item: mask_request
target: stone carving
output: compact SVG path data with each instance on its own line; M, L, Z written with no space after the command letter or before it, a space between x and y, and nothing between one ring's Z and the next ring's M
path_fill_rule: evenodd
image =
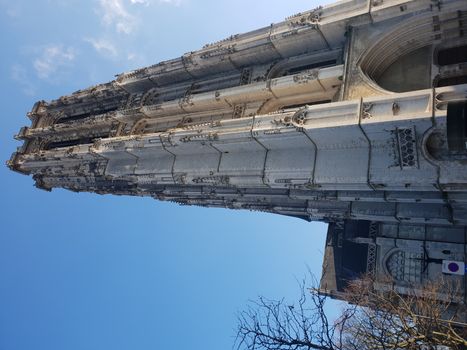
M294 77L294 82L298 83L299 84L305 84L309 82L309 81L316 80L318 77L318 71L316 70L312 70L314 71L309 71L302 74L296 75Z
M372 117L371 113L372 107L373 109L373 104L369 103L364 103L363 105L363 109L362 114L363 112L362 118L364 119L368 119Z

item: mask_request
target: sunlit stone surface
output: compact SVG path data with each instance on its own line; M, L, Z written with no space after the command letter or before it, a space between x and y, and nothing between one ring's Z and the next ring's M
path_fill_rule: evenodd
M332 247L341 249L347 238L353 242L347 249L361 250L362 264L352 268L393 276L400 283L421 283L423 279L441 273L441 260L465 260L467 213L467 123L466 119L467 79L467 3L463 0L441 1L349 0L294 15L282 22L244 34L235 35L178 58L119 75L114 81L82 90L49 102L37 101L29 115L31 126L22 128L16 138L25 141L7 164L13 170L33 176L37 187L47 190L57 187L106 194L148 196L181 204L263 211L331 223L327 259L333 259L330 281L322 288L331 292L339 290L339 271L349 269L332 257ZM350 227L348 236L334 232L336 225L344 232L343 226Z

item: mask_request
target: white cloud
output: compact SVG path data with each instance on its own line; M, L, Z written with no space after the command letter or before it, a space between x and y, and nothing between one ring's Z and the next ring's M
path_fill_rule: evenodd
M160 3L173 4L171 5L179 6L181 4L181 0L159 0Z
M115 30L119 33L129 34L135 31L138 21L134 14L130 13L126 6L127 4L148 6L157 3L172 4L170 5L179 6L183 0L97 0L100 7L98 11L99 16L101 16L102 22L107 26L113 26Z
M23 92L23 93L29 96L31 96L35 95L36 91L36 87L31 83L31 80L28 75L26 68L21 65L17 64L16 64L11 67L10 74L11 79L20 85Z
M131 66L133 67L140 66L138 67L145 66L146 66L150 64L145 55L139 52L138 53L130 51L126 54L127 61L131 62Z
M117 56L117 50L115 46L111 41L106 39L101 39L87 38L83 40L91 44L96 51L100 54L104 56L110 56L114 57Z
M23 12L23 4L17 2L4 0L0 0L0 14L4 14L12 19L16 19L20 18Z
M115 28L118 33L122 33L129 34L134 30L136 22L135 18L127 11L124 5L121 0L99 0L100 8L102 12L102 20L105 25L111 26L115 26Z
M21 15L21 13L19 9L15 8L10 8L6 10L6 14L11 18L19 18Z
M133 4L142 4L147 6L148 4L149 6L149 0L131 0L129 1Z
M74 48L70 47L65 48L60 45L50 45L43 48L41 55L33 61L33 66L36 71L37 76L42 79L49 79L53 75L57 73L59 69L64 67L69 66L74 59L76 54Z
M180 5L182 0L130 0L131 4L136 5L134 4L139 4L147 6L151 4L156 2L159 3L171 4L172 5L178 6Z

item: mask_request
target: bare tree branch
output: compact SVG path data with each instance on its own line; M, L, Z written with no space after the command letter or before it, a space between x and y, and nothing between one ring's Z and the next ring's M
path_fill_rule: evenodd
M261 297L256 302L251 302L247 310L240 313L238 319L238 326L236 344L237 349L243 349L254 350L258 349L279 350L336 350L340 349L339 341L340 337L335 338L335 334L342 332L344 328L340 323L347 322L347 318L343 318L334 324L330 323L324 311L325 303L327 298L316 292L310 292L305 286L304 280L300 284L300 296L297 302L293 304L287 304L284 299L278 301L266 299Z
M403 295L392 288L385 290L376 290L371 276L365 276L350 284L344 295L348 303L343 309L339 318L334 321L329 319L325 311L327 296L321 295L316 287L306 288L304 280L299 283L300 297L293 305L283 300L270 300L263 297L251 302L246 310L239 314L237 334L235 345L236 349L257 350L367 350L373 349L390 350L408 349L413 350L437 350L441 345L453 350L467 349L467 325L460 320L459 315L466 315L465 305L454 302L459 299L459 288L442 280L426 283L422 288L408 287ZM315 286L317 281L312 276ZM388 281L388 285L392 285L392 281Z

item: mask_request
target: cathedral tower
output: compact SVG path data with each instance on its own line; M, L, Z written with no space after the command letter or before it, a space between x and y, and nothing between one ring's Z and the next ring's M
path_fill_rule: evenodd
M37 101L29 115L31 126L22 128L16 137L24 142L8 163L11 170L33 175L37 187L47 190L58 187L76 191L144 196L190 205L256 210L358 227L356 223L366 221L373 253L388 254L391 245L400 250L400 232L424 232L423 240L438 242L439 232L456 232L449 236L463 247L447 250L445 260L465 260L467 213L467 3L463 0L345 0L289 17L285 21L244 34L235 35L178 58L119 75L115 81L85 89L49 102ZM428 273L421 263L414 268L418 277ZM423 261L425 246L416 247ZM434 272L442 267L433 265Z

